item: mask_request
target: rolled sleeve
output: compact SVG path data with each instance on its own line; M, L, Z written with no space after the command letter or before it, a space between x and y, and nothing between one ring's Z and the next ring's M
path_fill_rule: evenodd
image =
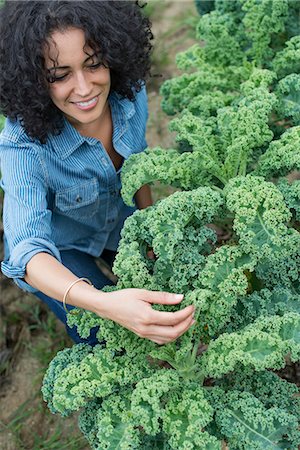
M42 252L49 253L61 262L60 254L52 239L51 222L52 213L47 207L47 181L42 165L34 148L23 148L10 144L1 148L1 171L2 175L1 186L4 191L3 219L5 246L5 259L0 266L4 275L13 279L18 286L25 290L32 292L37 291L24 281L28 261L36 254Z
M9 278L12 278L17 285L23 289L30 292L37 292L37 290L24 281L26 270L26 266L27 264L33 256L41 252L47 253L55 257L57 260L61 262L60 252L53 243L44 239L28 239L21 242L15 247L14 247L9 259L2 262L1 265L1 270L3 274Z

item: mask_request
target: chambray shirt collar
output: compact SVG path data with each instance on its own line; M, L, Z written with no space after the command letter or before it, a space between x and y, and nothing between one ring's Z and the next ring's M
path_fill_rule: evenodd
M61 159L65 159L71 155L76 149L86 142L93 145L97 140L93 138L83 136L72 126L68 120L64 118L64 133L60 133L59 135L52 135L49 137L49 141L55 152ZM114 127L113 134L113 141L115 142L120 139L127 129L128 125L128 120L136 113L135 104L126 98L121 98L116 92L112 92L108 98L113 118Z

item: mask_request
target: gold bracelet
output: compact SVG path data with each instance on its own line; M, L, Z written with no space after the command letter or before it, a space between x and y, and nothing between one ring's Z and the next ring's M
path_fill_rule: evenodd
M86 278L79 278L71 283L67 288L64 294L62 302L64 308L67 313L69 312L66 306L66 300L70 290L77 282L84 281L88 283L89 285L93 286L90 280Z

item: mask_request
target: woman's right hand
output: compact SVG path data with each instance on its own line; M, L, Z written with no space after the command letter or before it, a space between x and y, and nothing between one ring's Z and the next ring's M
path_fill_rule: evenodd
M165 344L175 340L189 329L195 322L193 318L194 310L194 306L191 305L181 310L174 312L166 312L154 310L151 304L177 305L182 301L184 295L141 289L130 288L103 294L102 301L98 303L99 309L96 305L95 311L101 317L112 320L138 335L139 337L148 339L158 344Z

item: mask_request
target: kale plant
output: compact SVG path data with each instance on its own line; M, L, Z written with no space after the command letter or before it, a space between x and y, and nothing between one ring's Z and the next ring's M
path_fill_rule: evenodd
M69 314L69 325L76 325L81 336L87 337L92 327L97 326L100 344L93 348L83 343L59 352L51 363L44 379L43 394L52 412L66 416L80 409L79 425L94 450L119 449L221 450L225 444L232 450L299 449L300 400L297 386L279 377L279 370L300 360L300 181L296 178L300 170L300 58L299 3L288 0L245 0L233 1L215 0L213 10L200 18L198 28L200 43L178 56L178 66L186 71L181 76L165 82L162 88L164 111L177 116L171 121L170 129L177 132L178 149L155 148L131 157L124 165L123 198L130 205L137 189L144 184L159 181L177 188L176 192L148 209L136 212L125 222L114 268L118 281L115 290L132 287L185 293L182 307L191 304L196 305L196 324L177 341L162 347L141 338L113 322L102 319L90 312L76 309ZM228 239L220 240L215 232L220 229L226 231ZM155 260L147 256L150 249L155 253Z

